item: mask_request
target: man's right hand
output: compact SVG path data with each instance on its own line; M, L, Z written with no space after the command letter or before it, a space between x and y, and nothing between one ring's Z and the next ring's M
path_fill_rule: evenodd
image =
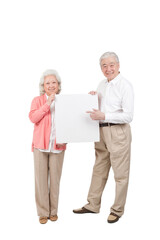
M91 91L87 94L96 95L98 93L95 91Z

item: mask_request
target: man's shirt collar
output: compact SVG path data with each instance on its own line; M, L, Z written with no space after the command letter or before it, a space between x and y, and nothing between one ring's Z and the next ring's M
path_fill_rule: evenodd
M119 80L121 78L121 74L119 73L114 79L109 82L108 83L108 79L106 79L106 83L115 85Z

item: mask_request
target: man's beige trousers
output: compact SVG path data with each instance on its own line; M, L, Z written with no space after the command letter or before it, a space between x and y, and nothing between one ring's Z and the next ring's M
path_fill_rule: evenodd
M130 159L131 134L130 125L128 124L120 124L122 125L117 125L102 127L100 129L100 142L95 142L95 149L96 159L95 164L93 170L92 179L88 196L88 204L83 207L87 208L87 209L95 212L99 212L101 203L101 198L106 182L108 178L110 167L112 167L116 184L116 189L115 200L113 206L111 207L111 211L120 216L122 216L124 212L124 208L126 200L128 184L129 177Z
M63 164L64 152L63 150L61 153L42 152L37 149L34 149L34 155L35 177L35 195L37 210L38 216L44 216L48 217L51 215L56 215L57 213L58 207L59 187L62 169Z

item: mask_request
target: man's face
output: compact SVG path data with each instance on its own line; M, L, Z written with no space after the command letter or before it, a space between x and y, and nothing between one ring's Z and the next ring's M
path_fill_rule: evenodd
M105 77L107 77L108 81L110 81L114 79L119 73L119 70L120 66L118 62L117 64L115 57L109 56L111 57L108 57L104 59L101 60L101 69Z

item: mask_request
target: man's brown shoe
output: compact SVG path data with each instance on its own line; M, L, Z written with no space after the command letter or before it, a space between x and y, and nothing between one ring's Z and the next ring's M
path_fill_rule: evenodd
M56 215L52 215L48 218L52 221L56 221L58 218L58 216Z
M39 221L41 224L46 224L48 220L48 218L46 217L41 217L40 216Z
M115 213L111 212L109 216L107 221L109 222L107 223L114 223L118 221L120 217L121 216L116 215Z
M73 210L74 213L78 214L91 213L96 213L94 212L89 210L83 207L82 208Z

